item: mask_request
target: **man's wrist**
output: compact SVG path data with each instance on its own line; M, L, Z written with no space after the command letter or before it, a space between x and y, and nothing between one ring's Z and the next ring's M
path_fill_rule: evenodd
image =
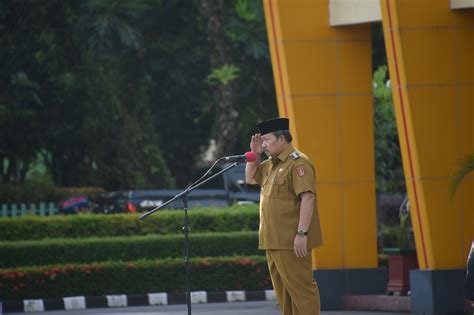
M308 231L304 229L298 229L296 235L303 237L308 235Z

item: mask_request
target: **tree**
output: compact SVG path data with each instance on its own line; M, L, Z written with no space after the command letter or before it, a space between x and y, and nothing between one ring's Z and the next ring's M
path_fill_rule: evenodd
M99 1L91 0L85 2L63 1L40 2L36 1L7 1L2 4L2 22L10 32L0 38L8 49L3 50L2 81L7 88L1 95L2 107L15 114L4 115L13 123L3 120L0 128L11 130L19 126L17 117L25 114L20 109L20 104L31 111L28 117L29 124L24 126L26 132L34 136L34 140L26 145L32 152L19 156L21 144L19 137L10 138L7 133L2 133L15 145L11 150L16 159L22 158L22 165L26 165L41 151L56 185L101 185L108 188L149 187L152 183L158 187L172 185L171 176L157 142L146 97L151 87L143 73L134 74L140 78L131 82L126 75L134 72L133 59L128 59L137 53L140 31L129 26L134 22L139 22L147 8L132 1ZM16 164L4 157L8 151L8 147L2 145L3 160L8 166ZM7 80L14 73L19 80ZM14 92L20 88L24 91L20 94ZM25 93L27 87L31 93ZM25 178L16 178L19 182Z
M374 108L375 140L375 154L376 178L377 188L380 192L404 194L406 190L398 136L394 111L392 95L389 83L386 79L387 71L387 66L383 65L378 68L373 77L373 95L375 104Z
M271 67L267 43L265 24L262 6L260 2L248 0L239 0L235 2L207 0L197 2L200 10L202 23L209 39L211 53L211 69L208 79L213 89L214 100L217 105L217 118L215 132L216 146L216 156L222 156L248 147L249 135L252 128L260 118L269 118L276 115L276 104Z
M39 136L41 125L38 121L39 113L45 106L41 96L41 86L35 78L35 69L30 68L31 51L34 47L31 42L33 34L25 32L25 20L16 19L15 12L28 12L29 2L17 2L14 10L10 8L12 1L0 3L0 24L3 30L0 39L0 59L3 64L0 74L0 114L0 158L3 183L14 182L20 182L24 180L30 164L36 157L36 152L40 149ZM23 40L18 42L19 35Z
M201 2L145 0L24 1L6 0L0 3L0 26L5 32L0 33L0 68L0 81L5 88L0 91L0 153L3 181L23 182L33 162L43 161L56 185L63 186L94 185L110 189L153 188L183 186L190 181L199 161L211 138L217 138L222 154L247 149L249 129L259 120L274 116L276 107L261 3L250 1L208 3L218 8L219 29L206 28L209 15L202 15ZM223 42L225 57L222 62L214 57L219 51L206 40L210 35ZM225 104L225 110L218 104Z

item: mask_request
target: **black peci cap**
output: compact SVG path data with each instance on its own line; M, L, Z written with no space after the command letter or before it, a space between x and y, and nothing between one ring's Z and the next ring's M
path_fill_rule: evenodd
M261 135L264 135L273 132L283 130L289 130L289 119L287 118L273 118L275 119L268 120L257 124L257 126Z

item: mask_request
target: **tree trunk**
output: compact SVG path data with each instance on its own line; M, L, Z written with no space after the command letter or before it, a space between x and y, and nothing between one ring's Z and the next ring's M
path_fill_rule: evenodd
M216 157L233 154L232 150L234 149L236 142L239 113L237 108L238 104L237 89L235 82L231 82L226 85L220 83L214 91L215 98L218 102L217 122L216 148L215 153ZM225 17L224 8L227 2L226 1L206 0L202 0L198 2L199 9L205 26L211 48L211 65L213 69L220 68L224 66L233 64L232 48L226 44L224 36L224 28L221 20Z

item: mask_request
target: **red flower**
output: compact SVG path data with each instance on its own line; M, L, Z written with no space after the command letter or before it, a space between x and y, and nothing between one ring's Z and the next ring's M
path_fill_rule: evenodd
M12 273L6 272L4 275L5 278L13 280L16 278L16 274L14 272Z
M255 265L256 263L257 262L248 258L244 258L237 262L238 265L248 266L246 265Z

